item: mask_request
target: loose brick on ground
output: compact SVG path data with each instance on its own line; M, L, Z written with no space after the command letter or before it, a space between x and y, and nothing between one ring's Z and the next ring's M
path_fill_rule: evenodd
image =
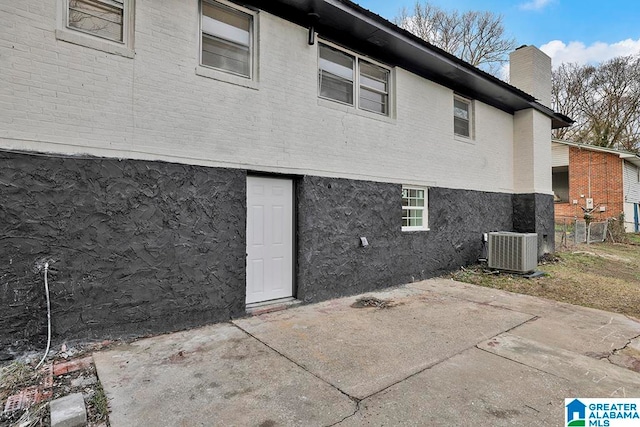
M43 390L41 386L32 386L22 390L18 393L9 397L6 402L5 406L4 413L9 413L18 410L25 409L42 401L52 397L52 389Z
M76 359L64 362L59 363L55 363L53 367L53 376L59 376L68 373L77 371L83 369L89 368L92 364L92 359L91 355L81 359Z

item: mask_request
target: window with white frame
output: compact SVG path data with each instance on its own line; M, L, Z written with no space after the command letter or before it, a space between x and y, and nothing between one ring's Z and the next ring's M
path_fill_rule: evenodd
M121 43L125 43L125 38L127 33L126 28L125 0L68 0L66 11L66 27L81 32L105 39Z
M253 15L221 3L207 0L201 0L201 54L200 59L201 65L244 77L252 78L254 19Z
M319 97L354 106L360 109L387 116L389 115L389 90L390 70L384 67L361 58L355 54L349 53L323 43L319 43L319 68L318 75Z
M402 186L402 231L424 230L428 230L427 199L427 188L407 186Z
M384 115L388 115L388 96L389 70L363 60L359 60L359 108Z
M454 134L460 136L468 138L472 138L473 120L472 122L473 114L472 108L473 106L472 101L461 97L455 96L454 99Z
M133 49L134 29L134 12L135 0L57 0L58 14L57 27L55 31L56 39L89 48L134 59L135 53Z

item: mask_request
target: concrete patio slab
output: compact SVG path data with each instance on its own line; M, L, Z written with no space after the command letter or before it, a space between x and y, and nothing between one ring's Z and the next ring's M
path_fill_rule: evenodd
M478 348L572 382L579 391L581 397L614 397L619 398L640 396L640 375L633 371L612 364L605 359L601 360L586 356L560 348L554 347L509 333L504 333L478 345Z
M250 318L235 320L234 323L267 345L352 397L362 399L500 333L520 325L534 317L532 315L462 300L445 297L407 287L402 287L383 292L366 294L382 300L390 300L394 306L390 308L354 308L350 306L360 297L349 297L296 308L285 312L270 313Z
M145 339L94 354L97 372L109 400L111 426L192 426L201 425L240 426L270 426L329 425L337 422L354 412L356 403L334 388L313 376L230 324L220 324L197 329Z
M569 381L477 349L472 348L381 392L361 402L358 413L337 425L342 427L367 425L378 426L470 426L479 425L494 426L539 425L549 426L560 425L563 419L564 397L577 394Z
M616 350L625 347L629 341L640 334L638 324L622 316L597 310L591 310L587 311L579 309L572 315L560 317L552 317L540 318L530 324L518 329L517 334L522 337L543 342L549 345L597 358L602 358L606 357Z
M528 322L517 329L517 335L593 357L605 357L613 351L622 348L631 340L640 334L640 322L622 315L593 309L495 289L486 288L444 279L435 279L409 284L410 287L460 299L530 314L539 317L534 321Z
M631 358L637 351L634 337L640 336L640 322L619 315L441 279L435 279L366 295L387 301L388 308L351 306L361 295L236 320L231 324L222 324L145 339L94 354L97 371L111 405L111 426L156 425L274 426L279 425L330 426L389 425L562 425L564 397L640 397L640 374L611 364L617 354Z

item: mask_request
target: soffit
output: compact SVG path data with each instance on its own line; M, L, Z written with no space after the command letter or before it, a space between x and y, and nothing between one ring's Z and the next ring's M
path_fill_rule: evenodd
M569 117L556 113L551 109L537 102L534 97L490 75L444 51L435 47L373 13L348 0L274 0L270 1L246 0L239 3L246 6L264 10L305 27L314 26L316 32L323 38L392 66L397 66L447 87L460 94L480 101L512 114L517 111L532 108L548 116L552 121L552 128L566 127L573 122Z

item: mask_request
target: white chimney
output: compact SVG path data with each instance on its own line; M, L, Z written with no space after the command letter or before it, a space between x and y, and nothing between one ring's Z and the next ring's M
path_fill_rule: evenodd
M551 81L552 77L551 58L543 52L534 46L521 46L510 54L510 84L533 96L542 104L550 108L551 106Z

